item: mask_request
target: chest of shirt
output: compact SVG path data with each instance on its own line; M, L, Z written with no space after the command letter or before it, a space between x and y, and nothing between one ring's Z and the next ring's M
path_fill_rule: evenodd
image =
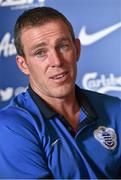
M108 177L109 178L114 176L115 178L115 174L118 174L120 162L120 154L117 139L118 138L114 136L115 129L113 132L112 128L105 127L104 123L100 124L92 123L91 122L83 125L85 126L80 126L77 133L75 137L72 136L69 131L64 125L58 118L55 118L55 120L49 120L46 125L46 130L42 138L43 146L45 152L49 167L55 176L55 177L62 178L66 177L71 178L73 177L78 178L84 178L80 176L82 174L88 177L88 173L85 171L85 167L87 169L92 173L90 173L92 177L90 178L97 178L99 177L104 178ZM99 134L99 139L97 138L96 137L95 133ZM105 170L108 169L109 175ZM83 173L80 172L83 170ZM100 128L103 127L102 129ZM74 176L71 175L73 174Z

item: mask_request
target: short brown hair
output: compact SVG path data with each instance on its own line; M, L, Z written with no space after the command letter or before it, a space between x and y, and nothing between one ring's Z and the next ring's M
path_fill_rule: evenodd
M26 27L38 26L48 22L52 20L61 20L67 25L68 29L71 34L73 41L75 38L74 31L72 26L71 24L63 14L56 10L52 8L48 7L36 7L38 8L30 9L28 10L23 12L23 14L19 16L16 22L14 29L14 41L17 52L19 55L24 56L23 46L21 40L21 34L22 30Z

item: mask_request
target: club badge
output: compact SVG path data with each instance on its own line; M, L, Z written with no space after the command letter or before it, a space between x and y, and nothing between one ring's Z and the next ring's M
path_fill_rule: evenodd
M94 136L106 149L110 149L111 150L115 149L115 148L117 145L117 139L116 134L114 130L115 129L105 127L103 126L99 126L94 132Z

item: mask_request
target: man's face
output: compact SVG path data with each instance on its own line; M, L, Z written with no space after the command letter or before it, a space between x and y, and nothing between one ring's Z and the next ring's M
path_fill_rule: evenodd
M25 74L29 76L30 83L35 92L42 96L58 98L62 98L71 94L73 90L75 85L76 73L77 69L76 66L80 51L80 45L79 40L75 40L75 42L73 41L70 33L67 28L67 24L66 26L62 21L52 21L43 25L35 27L31 27L24 29L23 28L21 39L25 56L25 58L18 56L16 57L17 63L20 68Z

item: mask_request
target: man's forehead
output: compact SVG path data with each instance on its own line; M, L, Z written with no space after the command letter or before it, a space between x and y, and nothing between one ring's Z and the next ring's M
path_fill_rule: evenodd
M58 20L54 19L56 20L52 20L42 23L43 24L39 24L39 23L33 26L31 25L27 25L22 28L21 31L23 33L29 30L38 29L42 29L46 27L50 28L48 29L53 29L55 26L59 28L57 29L61 28L59 29L66 29L68 32L67 28L68 30L68 28L67 24L63 21L59 19Z
M61 24L58 22L48 22L46 26L46 23L44 27L44 25L36 26L32 27L32 26L25 27L22 31L21 38L22 42L28 42L26 41L30 42L30 40L32 45L32 42L34 46L34 43L36 47L39 46L37 47L43 46L47 46L50 42L50 44L52 43L56 43L54 44L64 41L69 41L71 38L71 34L68 30L67 26L65 24Z
M53 39L53 42L58 43L69 41L69 37L63 36L55 39ZM50 43L46 40L43 40L37 44L40 46L45 46L49 44Z

